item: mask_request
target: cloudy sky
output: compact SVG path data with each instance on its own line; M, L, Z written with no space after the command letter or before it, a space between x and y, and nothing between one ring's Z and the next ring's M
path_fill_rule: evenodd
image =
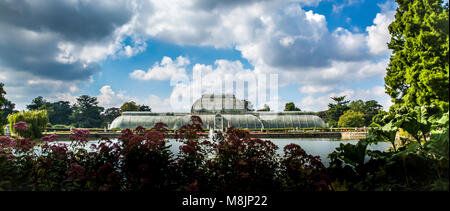
M65 100L74 102L77 96L84 94L97 97L101 105L107 107L120 106L123 102L133 100L139 103L148 105L155 111L181 111L189 108L172 108L171 99L182 96L198 83L193 76L194 71L202 71L202 92L219 92L223 86L216 82L230 80L229 75L239 78L256 78L261 75L278 74L278 97L276 101L280 103L293 102L303 110L317 111L326 109L331 96L347 95L349 99L376 100L386 108L390 106L390 99L384 92L384 78L390 54L386 44L390 38L387 27L393 20L396 4L393 0L231 0L225 1L203 0L34 0L0 0L0 82L4 83L8 99L15 103L17 109L23 109L39 94L50 101ZM190 79L188 83L178 84L170 83L174 77ZM263 105L259 100L255 104L259 107ZM239 92L236 87L230 91ZM252 91L247 84L246 90Z

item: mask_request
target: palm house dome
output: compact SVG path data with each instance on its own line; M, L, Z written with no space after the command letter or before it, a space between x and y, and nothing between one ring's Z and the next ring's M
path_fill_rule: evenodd
M203 94L200 99L196 100L193 104L191 108L191 113L246 113L244 101L237 99L233 94Z

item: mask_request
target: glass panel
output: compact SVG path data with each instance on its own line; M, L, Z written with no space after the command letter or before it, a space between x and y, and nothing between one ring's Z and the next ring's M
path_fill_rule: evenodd
M237 128L241 128L241 124L239 116L234 116L236 117L236 121L237 125L236 126Z
M281 125L282 128L286 128L286 115L281 115L280 121Z
M251 120L252 123L251 124L253 129L257 129L258 127L257 121L258 121L256 117L252 116L251 117L252 122Z
M235 126L236 124L234 115L229 115L228 119L230 120L230 126Z
M263 123L266 129L268 129L273 128L273 127L272 123L268 120L263 120Z
M313 127L319 127L317 120L314 116L310 116L311 118L311 120Z
M276 128L277 127L276 120L274 119L272 120L267 120L269 124L270 128Z
M298 122L298 115L292 115L291 117L291 121L292 127L297 128L295 127L299 127Z
M298 124L298 115L292 115L291 117L292 127L296 128L299 127Z
M303 126L302 125L301 116L299 115L295 118L297 118L296 122L297 120L297 127L302 128Z
M310 118L310 116L308 115L306 115L305 118L307 125L308 129L309 128L315 127L314 126L311 121Z
M280 116L278 116L276 120L277 124L277 128L283 128L284 126L282 119L282 118L281 114Z
M234 109L234 103L233 98L225 98L223 108L229 110Z
M293 124L293 120L292 122L293 115L287 115L286 117L285 115L286 123L287 127L290 128L294 127Z
M305 115L301 115L300 117L299 115L299 119L301 124L301 128L306 128L307 126L305 118Z
M152 126L153 128L155 124L159 122L163 122L167 124L167 122L164 122L162 118L162 116L156 116L152 122ZM170 129L170 127L167 128Z
M213 127L214 125L214 115L207 115L204 117L210 121L210 127Z
M145 121L144 120L145 116L139 116L138 119L138 124L136 125L141 126L145 127Z
M169 128L173 129L177 129L175 126L175 121L174 117L170 116L168 116L167 119L168 123L169 122L168 126L169 124Z

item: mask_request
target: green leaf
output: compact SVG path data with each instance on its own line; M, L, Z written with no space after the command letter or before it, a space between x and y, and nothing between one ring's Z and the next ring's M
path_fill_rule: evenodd
M445 113L444 113L440 119L433 124L434 128L449 128L449 112Z
M428 149L430 153L434 154L435 156L439 158L443 158L447 159L448 162L449 158L449 133L447 128L444 133L438 134L433 134L430 141L425 145L426 149Z

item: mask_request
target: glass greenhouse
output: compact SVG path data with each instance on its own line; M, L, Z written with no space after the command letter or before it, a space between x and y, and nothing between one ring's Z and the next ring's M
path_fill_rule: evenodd
M326 127L325 122L319 117L312 113L302 112L250 112L245 110L244 102L238 99L233 95L224 94L222 95L204 95L193 104L191 109L191 113L176 113L130 112L124 112L111 123L109 127L111 129L135 128L138 126L142 126L149 129L159 122L167 123L169 129L177 129L189 122L191 115L199 116L202 120L205 128L224 129L233 126L239 128L245 128L253 130L258 130L278 128L322 128Z

